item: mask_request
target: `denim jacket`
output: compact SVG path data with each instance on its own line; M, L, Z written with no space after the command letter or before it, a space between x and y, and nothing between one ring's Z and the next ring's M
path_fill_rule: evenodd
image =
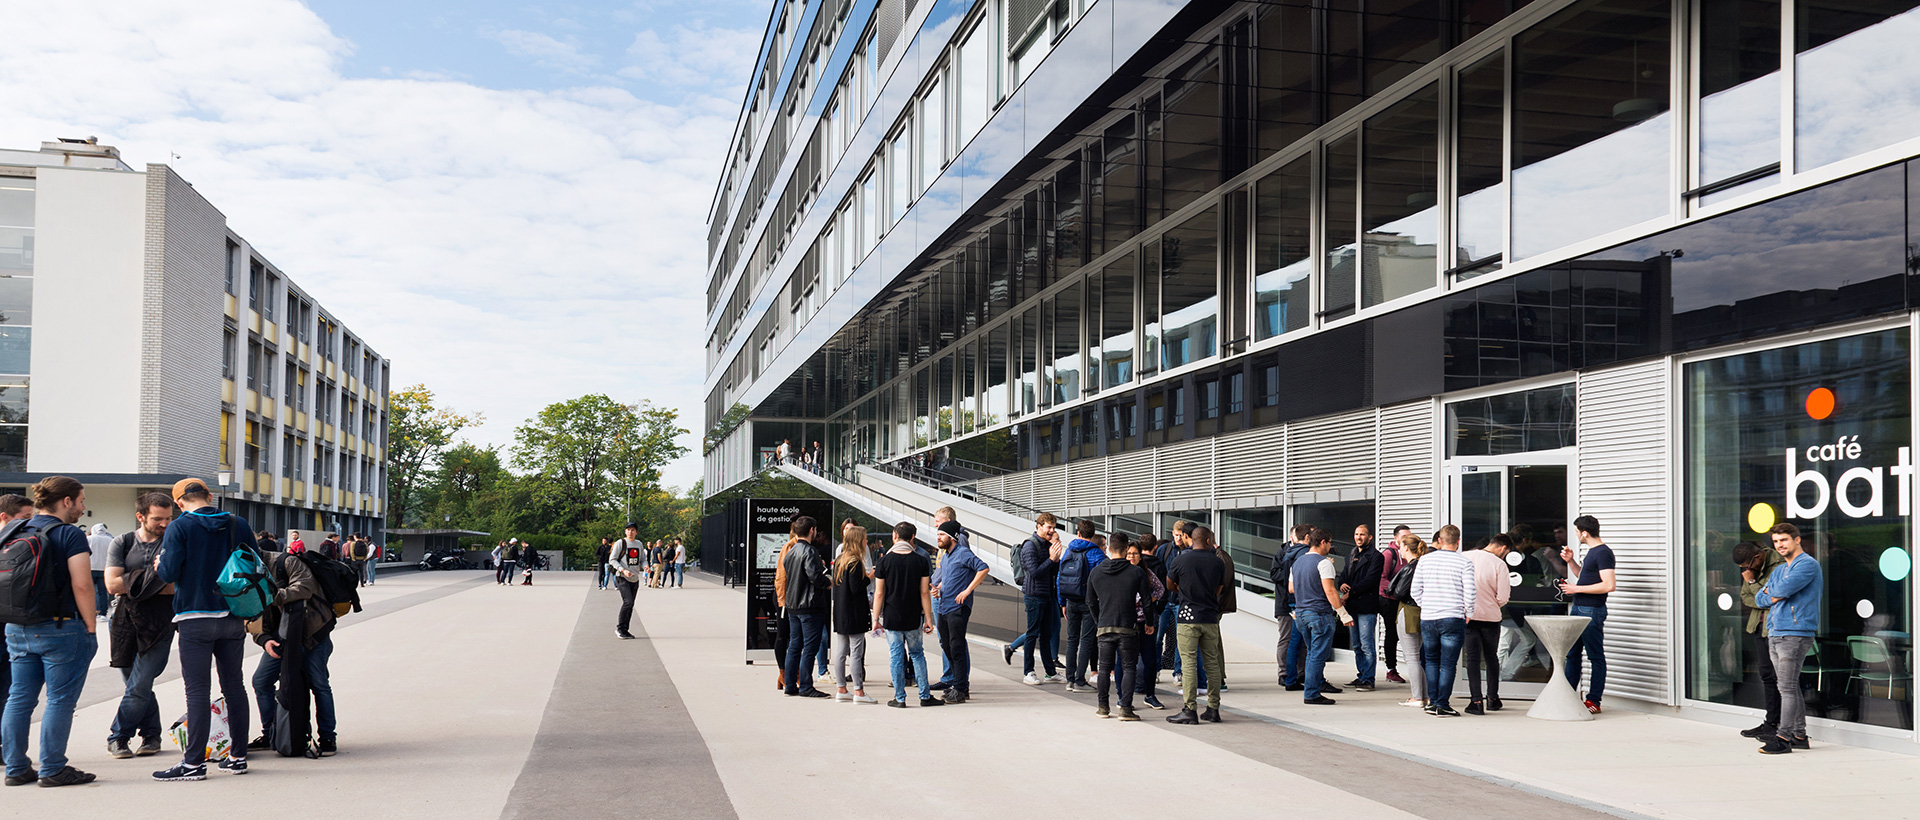
M1767 607L1767 628L1770 636L1792 636L1813 637L1818 629L1823 586L1822 568L1811 555L1804 553L1773 570L1764 587L1754 596L1755 606Z

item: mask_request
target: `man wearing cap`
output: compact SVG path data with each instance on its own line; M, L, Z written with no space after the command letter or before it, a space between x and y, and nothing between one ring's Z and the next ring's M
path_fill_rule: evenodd
M629 628L636 594L639 587L639 571L645 559L646 544L638 539L638 524L630 521L624 529L624 537L612 544L606 570L614 576L616 588L622 599L616 630L617 637L624 639L634 639Z
M216 509L206 484L198 479L183 479L174 485L171 493L182 514L166 528L156 565L160 579L175 586L174 615L186 704L187 736L182 763L153 775L159 781L204 781L206 774L206 746L210 728L210 666L217 672L225 704L230 738L248 738L249 700L241 665L246 635L241 619L233 615L215 582L235 548L257 549L251 526L242 518ZM236 747L218 767L233 774L247 773L246 749Z
M943 682L948 684L944 698L950 704L964 703L969 699L970 655L966 635L969 623L974 593L988 576L988 567L969 547L964 530L949 517L939 523L936 538L943 555L936 577L937 594L934 605L939 628L939 637L946 662Z

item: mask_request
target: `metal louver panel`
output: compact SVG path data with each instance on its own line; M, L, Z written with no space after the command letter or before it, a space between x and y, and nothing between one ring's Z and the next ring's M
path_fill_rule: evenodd
M1024 40L1026 35L1037 25L1042 23L1046 14L1056 0L1007 0L1007 31L1006 44L1010 55Z
M1368 410L1315 419L1290 425L1288 433L1287 464L1287 492L1294 493L1316 490L1329 490L1372 484L1375 479L1375 412Z
M1067 464L1064 507L1072 509L1107 505L1107 480L1104 459L1084 459Z
M1151 502L1154 497L1154 453L1149 450L1140 450L1109 456L1100 460L1105 463L1108 499L1109 504L1142 504Z
M1067 477L1065 465L1056 465L1032 471L1031 500L1028 504L1038 510L1063 515L1066 504L1065 482Z
M1033 474L1030 470L1011 474L1004 477L1004 492L1002 496L1006 501L1026 507L1032 507L1032 500L1030 491Z
M978 492L992 497L1004 497L1004 488L1005 480L1004 476L992 476L980 479L975 482L975 487Z
M1212 438L1162 446L1155 451L1158 483L1154 500L1186 504L1195 500L1204 500L1209 504L1213 496L1214 459Z
M1674 563L1668 529L1669 477L1668 407L1669 363L1663 360L1582 375L1577 392L1577 436L1581 454L1578 480L1580 513L1598 518L1602 537L1615 554L1618 588L1608 596L1606 636L1609 693L1671 705L1675 704L1671 682L1671 574Z
M902 7L902 0L881 0L875 13L876 39L879 50L879 63L884 64L901 32L904 18ZM877 94L876 89L868 92L871 96Z
M1379 413L1378 476L1376 488L1376 529L1383 532L1402 524L1412 527L1415 532L1432 532L1437 526L1435 519L1438 448L1434 427L1436 414L1434 401L1424 401L1382 409Z
M1223 499L1278 494L1286 490L1286 447L1287 431L1285 425L1273 425L1249 431L1236 432L1220 438L1217 449L1216 476L1216 496Z

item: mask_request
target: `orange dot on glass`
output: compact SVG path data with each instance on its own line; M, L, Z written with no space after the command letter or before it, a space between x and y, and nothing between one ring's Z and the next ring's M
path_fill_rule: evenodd
M1807 413L1813 420L1823 420L1829 417L1835 409L1836 403L1836 397L1830 389L1822 387L1811 391L1806 398L1805 407Z

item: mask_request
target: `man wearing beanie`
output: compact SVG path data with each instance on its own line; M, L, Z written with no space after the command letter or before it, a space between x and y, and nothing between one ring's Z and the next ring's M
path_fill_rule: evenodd
M949 684L944 697L950 704L965 703L969 697L970 658L967 635L974 593L988 575L988 567L970 548L959 524L948 517L938 525L936 538L942 557L936 576L937 595L934 605L940 640L947 666L944 676Z

